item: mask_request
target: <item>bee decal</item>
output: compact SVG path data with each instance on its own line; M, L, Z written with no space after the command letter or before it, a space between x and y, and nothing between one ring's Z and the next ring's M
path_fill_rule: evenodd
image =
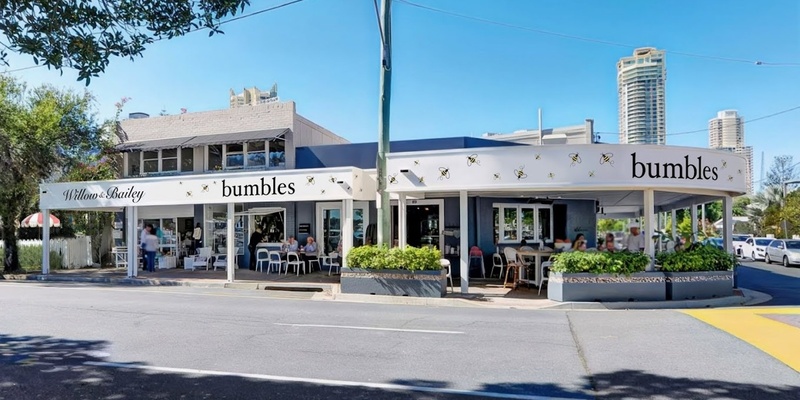
M514 170L515 175L517 178L519 180L527 178L527 174L524 171L525 165L521 166L517 169Z
M213 181L212 184L216 185L217 183L217 181Z
M535 153L535 160L540 160L541 158L541 154L537 153L536 155Z
M181 181L180 180L179 185L182 185L184 183Z
M424 178L424 176L423 178L422 176L418 178L419 183L425 183Z
M726 160L722 160L722 167L723 169L727 168L727 162Z
M602 153L600 158L600 162L599 162L601 165L606 164L612 165L613 167L614 162L613 157L613 153Z
M414 164L415 166L419 166L420 165L420 161L418 160L414 160Z
M554 179L555 175L553 172L551 172L548 174L548 178L553 179Z
M203 184L201 185L202 191L203 192L208 192L209 190L209 186L207 184Z
M501 175L498 173L494 173L493 176L494 180L501 180Z
M579 154L580 153L570 153L569 156L571 163L570 165L574 167L577 164L583 163Z
M308 176L306 177L307 181L306 185L313 185L315 184L315 180L314 176Z
M742 169L738 169L738 174L741 175L742 173Z
M388 176L388 182L391 184L395 184L397 183L397 179L396 178L397 174L393 174L393 175Z
M192 193L191 191L187 191L186 193L186 197L192 197Z
M326 192L326 190L324 189L321 190L321 195L324 195Z
M480 160L478 160L478 155L476 154L472 154L468 156L467 157L467 164L468 166L472 166L474 164L480 165Z
M336 178L334 176L330 176L329 181L329 182L334 183L336 183Z
M595 175L595 171L589 171L589 177L594 177Z
M445 179L450 179L450 175L449 168L447 167L439 167L440 174L438 179L441 180L447 178Z
M728 176L728 181L732 182L734 178L733 176Z

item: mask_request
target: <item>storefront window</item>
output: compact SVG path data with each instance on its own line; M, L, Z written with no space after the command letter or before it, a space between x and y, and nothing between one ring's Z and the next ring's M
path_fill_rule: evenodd
M141 172L141 152L135 151L136 152L131 152L127 155L128 161L128 176L139 176Z
M545 242L549 242L553 241L552 228L552 217L551 219L552 210L548 207L543 207L538 209L538 236L541 240Z
M269 243L281 243L286 239L285 234L285 210L281 210L261 215L254 215L253 217L257 226L261 228L264 239L263 241Z
M521 239L529 242L536 239L534 222L535 216L534 209L530 208L521 208Z
M552 241L552 233L553 225L551 205L537 204L495 204L493 210L494 228L495 240L499 243L519 243L522 239L531 244L541 242L548 242Z
M227 144L226 147L226 151L225 155L226 159L226 168L239 168L244 167L244 161L243 144Z
M504 219L503 224L503 241L518 241L517 218L518 213L516 208L504 208L503 211L504 211L503 215Z
M285 166L286 159L285 158L285 141L281 139L277 139L269 142L269 167L281 167Z
M143 164L143 173L155 173L159 172L159 151L147 151L143 152L142 156Z
M266 166L266 142L262 141L258 141L254 142L247 142L247 167Z
M209 145L208 148L208 161L207 170L218 170L222 169L222 145Z
M190 148L182 148L181 151L181 172L190 172L194 170L194 149Z
M162 149L161 152L161 171L163 172L178 171L178 149Z

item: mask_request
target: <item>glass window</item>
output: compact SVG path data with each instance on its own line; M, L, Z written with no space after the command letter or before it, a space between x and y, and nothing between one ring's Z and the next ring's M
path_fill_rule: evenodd
M493 207L493 215L494 237L494 241L496 245L499 241L500 233L500 221L499 223L500 217L499 219L500 213L500 209L495 207L494 209Z
M800 241L787 241L786 244L786 248L791 249L800 249Z
M538 209L538 237L540 241L547 242L552 242L553 240L552 232L551 207L542 207Z
M362 208L354 208L353 227L354 236L353 245L354 247L358 247L364 245L364 240L365 218L364 220L365 210ZM334 251L337 249L333 249Z
M168 171L178 171L178 161L177 157L178 151L177 149L162 149L161 152L162 164L161 171L167 172Z
M194 149L192 148L182 148L181 151L181 172L190 172L194 170L194 161L193 163Z
M222 169L222 145L209 145L208 148L208 161L207 170L218 170Z
M270 159L269 167L281 167L285 166L286 159L285 158L285 141L280 139L276 139L276 140L269 142L269 161Z
M141 171L141 152L135 151L136 152L131 152L126 155L128 160L128 176L136 176L140 175Z
M159 172L159 151L146 151L142 153L143 167L143 173L152 173Z
M552 242L552 211L550 205L496 204L493 209L493 218L494 238L497 243L516 243L522 240L529 242Z
M534 209L528 208L523 208L521 211L521 238L529 242L535 240L534 215Z
M260 166L266 166L266 141L258 141L256 142L247 142L247 167Z
M288 238L285 237L285 210L282 210L263 215L257 215L253 216L256 226L261 228L264 239L262 241L269 243L280 243Z
M504 222L503 223L503 241L518 241L517 220L517 208L504 208L503 211Z
M244 163L243 144L227 144L226 147L226 153L225 155L226 159L225 168L239 168L244 167Z

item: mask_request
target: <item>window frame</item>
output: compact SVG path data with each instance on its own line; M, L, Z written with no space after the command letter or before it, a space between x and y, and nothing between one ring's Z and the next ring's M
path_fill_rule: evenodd
M533 239L524 239L529 243L540 243L545 240L539 235L540 214L540 210L545 209L549 210L550 215L549 222L549 230L551 237L554 230L554 226L553 209L552 204L531 204L509 203L492 203L493 226L494 234L497 239L497 243L505 245L510 244L519 244L523 238L523 210L533 212ZM513 210L516 214L514 223L516 234L516 239L505 239L505 234L506 230L504 224L506 210ZM494 220L495 210L497 210L498 220L496 226ZM552 241L556 238L545 238Z

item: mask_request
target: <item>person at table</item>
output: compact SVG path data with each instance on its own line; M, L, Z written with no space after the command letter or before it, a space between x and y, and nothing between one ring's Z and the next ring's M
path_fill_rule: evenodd
M263 237L262 232L260 227L257 227L251 236L248 244L248 248L250 255L249 269L254 271L256 268L256 255L257 245L262 241Z
M577 241L573 243L573 246L572 251L585 252L587 249L587 242L584 240L577 240Z
M611 233L607 233L605 237L605 241L602 248L601 249L602 251L611 252L615 252L617 251L615 243L615 236Z
M585 235L581 233L577 234L574 240L573 239L571 250L574 251L578 250L579 244L581 242L585 242Z
M307 242L303 249L304 254L303 257L309 267L309 272L311 269L310 262L317 259L318 253L318 249L317 244L312 236L307 237Z
M630 223L629 228L630 234L625 238L624 245L625 249L631 252L639 252L644 250L645 246L645 240L644 235L641 234L639 228L639 224L635 223Z
M294 236L289 236L289 238L286 245L286 251L289 252L298 252L299 248L299 245L297 241Z

